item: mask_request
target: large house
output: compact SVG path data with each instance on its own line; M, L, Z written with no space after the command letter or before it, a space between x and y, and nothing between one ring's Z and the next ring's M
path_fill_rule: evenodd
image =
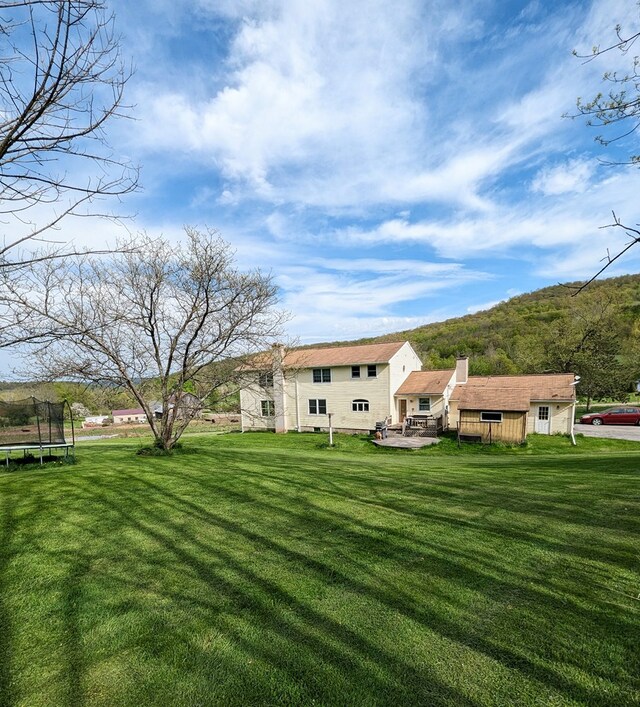
M575 380L572 374L502 376L468 376L468 358L460 357L452 370L423 371L419 357L407 341L286 351L277 345L271 352L256 357L243 368L245 378L240 395L243 430L273 429L277 432L322 430L328 427L331 413L333 429L354 432L374 430L377 420L400 424L407 418L429 417L436 420L438 428L459 430L459 435L489 441L521 442L531 432L547 434L572 432L575 412Z
M290 430L313 431L329 427L327 413L331 413L333 429L349 431L366 431L374 429L376 422L390 417L393 423L399 420L400 410L394 395L410 372L420 370L421 360L408 342L397 342L365 345L283 351L282 347L274 347L271 355L257 357L246 368L245 382L240 394L243 429L275 429L278 433Z

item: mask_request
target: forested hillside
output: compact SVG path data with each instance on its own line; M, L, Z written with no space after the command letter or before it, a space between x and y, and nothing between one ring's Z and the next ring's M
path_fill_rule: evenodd
M409 340L420 355L426 369L453 368L457 355L469 355L471 375L559 372L572 372L581 376L578 394L589 399L614 398L622 400L640 378L640 274L595 281L587 290L573 297L571 284L553 286L515 297L485 311L375 338L333 344ZM108 412L111 408L135 406L135 401L125 392L62 382L45 384L0 383L0 390L6 399L35 395L40 398L63 399L81 403L93 412ZM219 401L217 406L228 407L228 402Z
M474 375L555 372L575 372L583 378L578 390L584 397L619 397L640 378L640 274L595 281L588 289L575 296L572 284L553 286L515 297L485 311L392 334L372 340L409 340L421 356L426 368L448 368L453 366L457 354L470 356L470 372Z

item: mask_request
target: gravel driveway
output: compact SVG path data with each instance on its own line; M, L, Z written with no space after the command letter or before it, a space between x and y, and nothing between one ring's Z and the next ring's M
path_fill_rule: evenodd
M574 427L575 434L581 433L585 436L594 437L620 439L635 441L640 442L640 427L627 425L603 425L597 426L577 423Z

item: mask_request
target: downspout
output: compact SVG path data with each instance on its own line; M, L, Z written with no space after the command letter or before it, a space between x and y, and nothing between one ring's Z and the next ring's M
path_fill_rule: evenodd
M575 416L575 412L577 401L575 398L572 407L571 425L570 434L573 447L578 445L575 439L574 432ZM576 386L580 382L580 378L579 374L574 376L575 380L571 385ZM575 394L575 387L574 392Z
M298 433L301 433L300 414L299 400L298 387L298 379L296 374L295 381L295 390L296 412L296 428Z

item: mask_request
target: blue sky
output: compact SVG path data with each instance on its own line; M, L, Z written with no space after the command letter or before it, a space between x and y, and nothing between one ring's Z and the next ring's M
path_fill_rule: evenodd
M574 109L576 96L590 97L601 88L601 72L626 64L617 54L586 64L570 54L612 41L616 22L637 32L639 14L634 1L568 2L473 2L301 0L117 0L112 3L125 52L137 69L127 88L135 121L122 121L109 127L112 146L141 165L142 192L128 198L120 208L137 216L128 226L179 241L183 224L217 227L235 249L240 266L271 270L281 290L283 306L292 313L288 334L304 343L377 335L473 312L519 293L593 274L605 253L625 240L623 234L598 228L610 222L612 209L630 224L639 221L640 171L601 163L638 150L637 136L606 150L594 143L595 130L561 115ZM79 244L110 243L118 231L112 224L68 223L62 233ZM640 248L609 274L639 271Z

